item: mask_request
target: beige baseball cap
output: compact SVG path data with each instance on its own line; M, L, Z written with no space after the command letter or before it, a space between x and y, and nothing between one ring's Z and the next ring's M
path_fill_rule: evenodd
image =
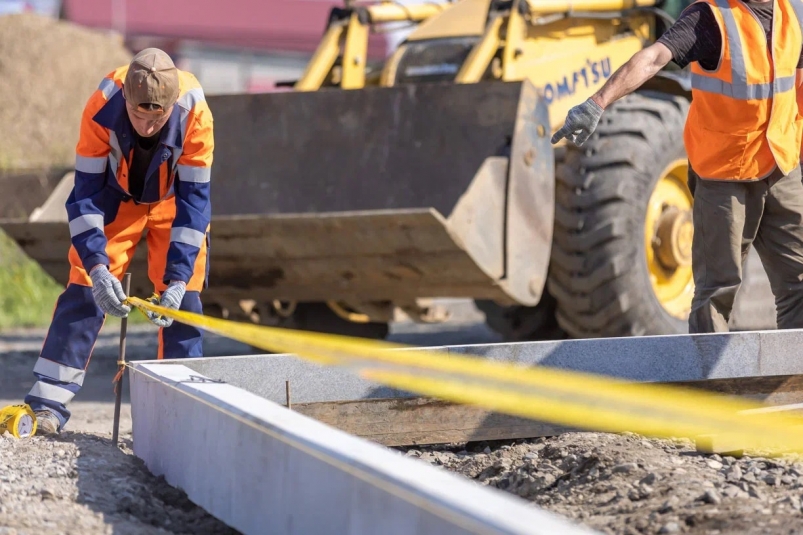
M148 48L139 52L132 60L125 78L123 91L125 99L140 111L146 113L163 113L175 103L179 94L179 82L178 71L169 55L158 48ZM155 105L158 109L151 109Z

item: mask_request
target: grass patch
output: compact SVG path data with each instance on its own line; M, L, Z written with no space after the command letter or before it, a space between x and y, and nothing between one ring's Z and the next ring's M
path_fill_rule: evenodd
M64 288L57 283L34 261L29 258L6 233L0 232L0 330L14 328L37 327L47 327L51 320L53 311L58 297ZM129 324L140 324L147 323L147 319L139 312L133 310L129 317ZM119 324L120 319L108 315L104 328Z
M13 240L0 230L0 329L48 326L56 301L63 288L44 272L40 266L25 255Z

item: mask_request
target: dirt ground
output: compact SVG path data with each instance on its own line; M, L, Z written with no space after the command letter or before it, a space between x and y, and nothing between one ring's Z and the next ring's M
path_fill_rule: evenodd
M128 392L124 388L119 448L111 444L114 409L114 395L111 382L115 373L119 336L114 327L101 333L84 387L70 407L73 415L62 435L57 438L41 437L19 440L7 435L0 436L0 535L79 534L222 534L237 533L189 501L185 494L152 475L132 451L131 420ZM31 372L45 333L42 329L2 333L0 340L0 407L20 402L35 380ZM155 358L155 331L147 326L139 326L129 331L127 354L133 360ZM228 340L211 337L207 344L210 354L248 354L252 349Z
M632 535L682 533L714 535L737 534L790 534L803 532L801 501L803 497L803 460L790 458L771 459L698 454L690 440L649 440L634 434L568 433L557 437L406 449L408 455L487 485L515 494L543 508L565 516L604 533Z
M125 410L120 445L116 449L111 442L112 404L85 402L75 404L75 417L71 422L73 430L67 430L57 438L36 437L20 440L6 435L0 436L0 534L136 534L155 533L222 534L237 533L189 501L184 493L170 486L161 478L154 477L132 453L130 412Z

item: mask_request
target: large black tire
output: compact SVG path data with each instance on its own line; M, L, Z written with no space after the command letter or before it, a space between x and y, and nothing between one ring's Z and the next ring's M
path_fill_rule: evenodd
M530 307L524 306L502 306L490 300L475 300L475 304L478 310L485 314L485 323L492 330L501 335L504 340L512 342L542 340L555 340L567 338L566 332L562 330L558 324L556 316L557 301L546 290L537 306Z
M648 201L663 170L671 163L685 156L683 133L689 102L683 97L644 91L625 97L605 111L594 134L579 148L570 143L564 161L556 167L556 204L554 238L548 288L557 301L558 324L574 338L675 334L688 332L687 322L669 314L657 299L650 282L645 249L644 228Z

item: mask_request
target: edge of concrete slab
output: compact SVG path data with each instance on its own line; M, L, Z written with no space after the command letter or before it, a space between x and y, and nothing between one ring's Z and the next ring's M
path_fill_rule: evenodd
M796 354L796 348L803 347L803 330L776 330L710 334L653 336L615 338L424 347L410 347L412 351L426 349L451 354L469 355L526 366L546 366L642 382L672 382L714 379L798 374L803 373L803 359ZM201 374L228 382L278 403L286 402L285 381L290 381L292 402L300 403L380 398L412 397L414 395L361 379L348 371L334 367L324 367L289 354L276 354L182 359L183 364ZM164 364L169 361L149 361Z
M271 401L237 387L215 381L176 361L157 362L134 362L131 381L134 452L155 475L164 475L168 483L184 490L192 501L243 533L328 533L332 534L383 533L389 534L542 533L588 534L594 531L542 510L517 497L427 465L289 410Z

